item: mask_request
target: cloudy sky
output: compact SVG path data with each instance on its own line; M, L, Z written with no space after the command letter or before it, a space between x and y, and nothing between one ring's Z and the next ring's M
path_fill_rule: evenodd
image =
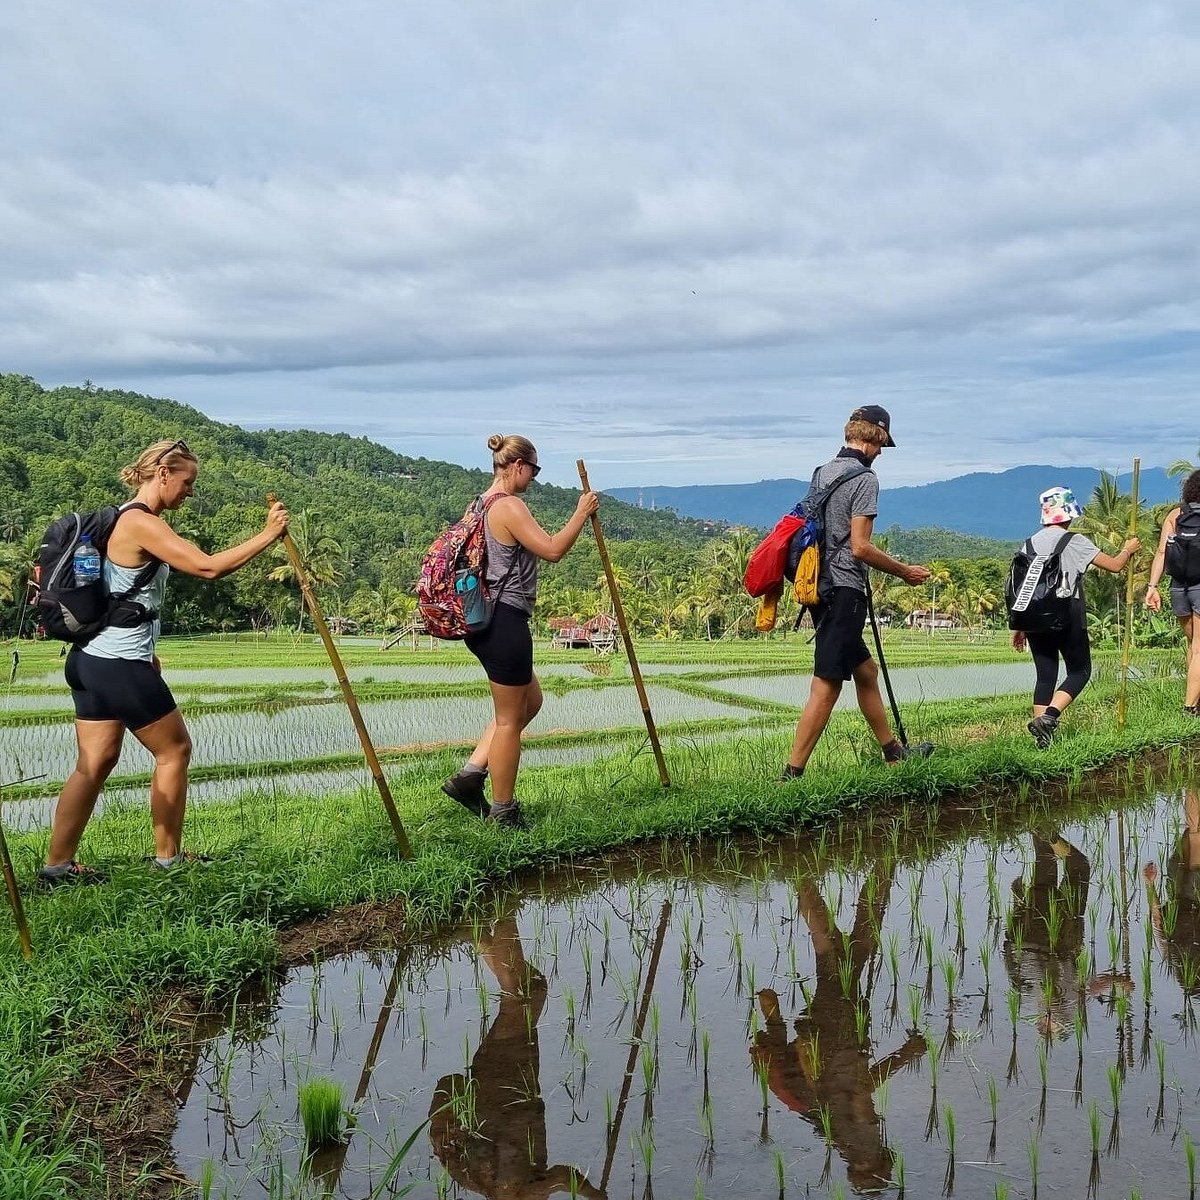
M888 485L1034 462L1161 465L1200 446L1200 4L1113 0L901 2L465 0L204 0L6 0L0 8L0 367L53 384L84 380L173 397L237 424L302 426L368 435L404 452L483 466L490 432L526 432L538 444L548 480L569 483L583 454L595 485L744 481L804 473L837 445L848 408L869 401L891 408L898 447L881 464Z

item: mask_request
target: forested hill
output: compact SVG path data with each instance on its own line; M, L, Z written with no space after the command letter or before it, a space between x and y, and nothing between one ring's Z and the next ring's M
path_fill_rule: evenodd
M182 437L197 454L201 465L196 495L172 520L178 530L211 549L245 537L261 525L267 492L276 492L296 515L311 514L296 532L318 560L322 538L337 546L337 563L331 571L344 587L389 585L409 591L416 577L420 556L435 534L460 515L469 501L490 483L490 473L398 453L363 438L301 430L251 431L215 421L186 405L127 392L68 387L46 390L28 376L0 375L0 542L35 544L50 517L65 511L90 509L125 498L118 471L155 439ZM664 543L691 550L711 533L707 524L606 499L603 510L604 529L610 540ZM575 508L577 491L537 483L525 497L536 516L551 530L560 526ZM241 611L227 619L242 617L258 600L250 595L266 568L240 576ZM222 594L236 608L229 588L210 590L203 604L211 611Z

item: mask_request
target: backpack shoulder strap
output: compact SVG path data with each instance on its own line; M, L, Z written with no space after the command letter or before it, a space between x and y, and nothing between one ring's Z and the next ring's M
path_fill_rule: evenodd
M162 560L151 555L148 562L142 567L134 578L129 588L123 592L113 594L111 599L115 601L123 601L128 599L144 588L149 584L163 564ZM126 513L132 511L141 511L154 515L151 509L145 503L134 500L118 506L117 515L117 522Z
M834 492L844 484L872 472L872 468L859 464L857 468L847 472L827 487L819 502L822 512L826 508Z

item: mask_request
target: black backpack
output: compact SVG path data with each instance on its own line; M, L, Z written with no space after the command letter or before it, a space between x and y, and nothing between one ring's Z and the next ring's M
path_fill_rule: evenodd
M84 645L106 627L133 628L156 618L158 614L129 598L149 583L162 564L155 558L139 571L128 591L110 595L102 579L80 586L76 584L73 568L73 557L83 535L89 535L96 550L103 558L113 529L122 513L134 508L150 512L146 505L134 502L120 506L107 506L92 513L69 513L55 520L47 529L40 548L38 565L35 575L37 593L35 603L47 636L78 645Z
M1177 519L1174 534L1168 538L1165 559L1165 568L1175 585L1186 587L1200 585L1200 503L1190 503L1183 506Z
M1006 604L1008 609L1010 629L1025 632L1059 631L1069 627L1074 597L1057 595L1063 578L1061 551L1073 534L1066 530L1049 553L1037 554L1030 538L1013 557L1006 589Z

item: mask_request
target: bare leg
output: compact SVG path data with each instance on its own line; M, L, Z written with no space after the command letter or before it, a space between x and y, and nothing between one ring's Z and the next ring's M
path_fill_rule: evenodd
M153 824L156 856L161 859L170 859L179 853L185 813L188 777L187 773L192 750L192 742L179 710L175 709L162 718L134 732L134 736L154 755L155 763L150 790L150 805Z
M1185 705L1190 706L1200 705L1200 616L1191 613L1189 616L1178 618L1188 643L1187 672L1185 691Z
M1052 697L1051 702L1051 706L1055 707L1060 713L1064 712L1073 702L1074 698L1071 694L1061 690L1057 690ZM1048 706L1044 705L1034 704L1032 709L1034 717L1042 715Z
M809 698L798 721L789 762L792 767L799 768L806 766L816 744L827 725L834 706L841 692L843 684L841 680L825 680L814 675L811 682Z
M868 659L855 668L853 675L857 696L858 706L881 747L889 744L893 737L879 687L879 668L872 659Z
M468 761L481 769L487 769L489 765L492 740L496 730L496 722L494 718L486 727ZM540 684L535 674L525 689L526 694L525 715L522 728L526 727L540 711L543 701L543 696Z
M488 760L492 781L492 802L498 805L510 803L514 799L515 783L521 753L521 732L540 709L543 697L536 675L523 688L490 683L495 710L495 718L491 725L492 730L488 752Z
M73 861L83 833L104 783L119 759L125 727L121 721L75 721L78 750L76 767L64 785L55 809L46 861L47 866L61 866Z

